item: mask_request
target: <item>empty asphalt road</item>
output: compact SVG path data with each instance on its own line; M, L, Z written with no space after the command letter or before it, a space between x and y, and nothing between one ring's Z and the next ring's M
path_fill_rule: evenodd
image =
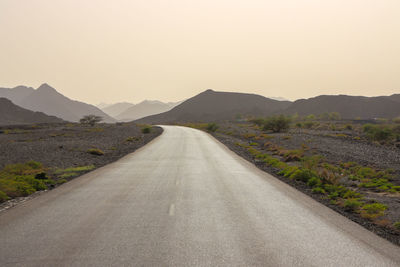
M148 145L118 161L83 176L29 201L23 203L0 214L0 266L262 266L400 266L400 249L327 208L241 159L207 134L190 128L166 126L163 134Z

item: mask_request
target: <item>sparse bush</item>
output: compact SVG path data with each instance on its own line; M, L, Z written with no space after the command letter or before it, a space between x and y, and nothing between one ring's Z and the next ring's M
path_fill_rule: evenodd
M361 194L356 192L352 190L348 190L343 196L344 199L352 199L361 198Z
M60 179L55 182L58 184L62 184L67 182L67 180L65 179Z
M283 158L284 156L285 161L300 161L304 155L304 151L302 150L289 150L285 152L284 153Z
M344 203L344 208L348 210L353 211L357 210L362 204L363 203L356 199L347 199Z
M288 129L289 129L290 122L290 118L287 117L283 115L278 115L280 116L273 116L266 119L265 122L263 129L264 130L269 130L273 132L280 132L285 131Z
M65 179L73 177L80 175L79 174L75 172L66 172L68 173L64 173L59 176L60 178Z
M93 126L97 123L102 121L104 119L100 116L92 115L87 115L85 116L80 119L80 123L82 124L86 124L92 126Z
M308 182L311 178L316 177L316 174L312 171L308 169L299 169L297 170L291 174L289 178L292 179L299 180L304 182Z
M0 191L0 203L8 200L9 198L6 193L5 193L2 191Z
M392 225L398 230L400 230L400 220L399 222L396 222Z
M139 140L139 138L135 137L131 137L133 136L129 137L124 141L129 142L133 142Z
M102 150L94 148L87 150L87 153L98 156L100 156L104 155L104 152Z
M310 114L306 116L305 119L311 121L311 120L315 120L316 118L317 117L313 114Z
M321 194L325 194L326 192L323 188L319 187L316 187L312 189L313 194L314 193Z
M53 181L47 178L44 172L43 164L33 161L31 161L24 164L13 164L5 166L0 172L0 190L8 196L6 197L14 197L27 196L33 193L38 190L42 190L47 189L47 184L51 184ZM36 178L43 178L41 179L34 179Z
M329 119L332 120L340 120L341 118L341 117L340 113L336 112L332 112L330 113L329 114Z
M44 180L48 179L47 174L45 172L41 172L41 173L36 174L34 178L40 180Z
M146 126L142 128L141 131L143 134L147 134L150 133L152 128L150 127L152 126Z
M303 168L309 169L311 170L315 170L320 163L322 159L322 156L314 155L316 156L303 157L301 161Z
M393 131L389 127L385 127L378 125L369 124L365 124L363 127L363 130L366 134L369 139L376 141L386 141L394 137L394 135Z
M220 127L215 123L208 123L207 128L206 126L207 131L212 132L216 132L216 130Z
M318 187L322 184L320 179L316 177L313 177L309 179L307 183L308 186L313 187Z
M345 127L346 130L352 130L353 128L354 127L350 124L346 124Z
M383 216L385 211L387 208L387 206L383 204L379 203L374 203L370 204L367 204L362 207L363 213L362 211L362 216L366 218L373 219Z
M289 166L283 169L283 170L279 172L279 174L284 176L286 177L290 177L293 173L299 169L297 166Z
M71 172L81 172L93 170L96 167L93 165L88 165L86 166L70 167L71 168L62 169L58 169L53 173L58 174L59 174Z

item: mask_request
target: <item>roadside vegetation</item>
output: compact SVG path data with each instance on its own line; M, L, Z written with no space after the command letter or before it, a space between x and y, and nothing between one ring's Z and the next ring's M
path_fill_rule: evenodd
M93 170L95 165L74 167L63 169L46 168L42 163L34 161L30 161L25 163L6 165L0 172L0 202L3 202L12 198L28 196L38 191L41 191L53 188L58 185L65 183L67 180L80 175L86 172Z

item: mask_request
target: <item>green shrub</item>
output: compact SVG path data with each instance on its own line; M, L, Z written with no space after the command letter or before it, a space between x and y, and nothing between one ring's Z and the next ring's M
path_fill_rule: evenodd
M321 194L325 194L326 192L323 188L319 187L316 187L312 189L313 194L314 193Z
M398 230L400 230L400 220L399 222L396 222L392 225Z
M43 168L43 165L39 162L33 161L29 161L25 164L28 166L33 169L37 170Z
M45 172L41 172L41 173L36 174L34 178L40 180L44 180L48 179L47 174Z
M29 184L23 181L18 181L11 179L1 179L0 182L0 191L2 191L8 195L10 197L16 197L27 196L30 194L34 193L36 190Z
M387 206L383 204L379 203L374 203L370 204L367 204L362 207L363 213L362 212L363 217L369 218L372 219L383 216L385 211L387 208Z
M308 169L299 169L297 170L291 174L289 178L292 179L299 180L304 182L308 182L312 177L316 177L316 174L312 171Z
M318 187L322 184L320 179L316 177L313 177L309 179L307 183L308 186L313 187Z
M329 184L324 184L324 189L329 193L329 197L333 199L335 199L339 197L343 198L344 196L344 195L350 190L345 187L341 185Z
M313 170L317 168L323 158L324 157L317 155L313 155L315 156L304 157L301 159L301 163L303 167L304 168Z
M9 198L6 193L5 193L2 191L0 191L0 203L8 200Z
M345 127L346 130L352 130L353 128L354 127L350 124L346 124Z
M216 123L208 123L206 129L208 130L206 131L212 132L216 132L219 127Z
M57 180L56 183L58 184L62 184L67 182L67 180L65 179L59 179L61 180Z
M298 167L294 166L288 166L282 170L277 174L282 175L286 177L290 177L293 173L299 169Z
M254 142L250 142L249 145L252 146L258 146L258 143Z
M362 204L363 203L356 199L347 199L344 203L344 208L348 210L354 211L358 209L359 209L359 206L360 208Z
M38 190L42 190L47 189L47 184L49 180L44 172L44 169L41 163L31 161L24 164L13 164L5 166L0 172L0 189L7 197L16 197L27 196L33 193ZM2 199L5 199L3 195Z
M314 114L310 114L306 116L305 119L308 120L315 120L316 118L316 116Z
M34 178L30 176L20 176L22 177L17 177L15 180L19 182L26 183L28 184L37 191L43 190L47 189L47 187L45 183L48 179L44 180L39 180Z
M361 194L356 192L352 190L348 190L345 194L344 192L343 198L346 199L348 199L361 198Z
M341 117L340 113L336 112L330 112L329 115L329 119L332 120L340 120L341 118Z
M150 126L146 126L142 128L141 131L143 134L147 134L151 132L152 127Z
M274 116L266 118L263 129L265 131L269 130L273 132L279 132L286 131L288 128L289 130L290 120L291 119L283 115L278 115L280 116Z
M139 138L135 137L131 137L133 136L129 137L124 141L129 142L133 142L139 140Z
M86 166L70 167L71 168L62 169L58 169L53 173L55 174L59 174L75 172L81 172L93 170L96 167L93 165L88 165Z
M380 125L366 124L363 126L363 130L366 134L369 139L376 141L386 141L394 137L394 134L392 130L388 127L384 127Z
M104 152L102 150L94 148L87 150L87 153L94 155L100 156L104 155Z
M80 174L76 173L77 172L66 172L68 173L64 173L59 176L60 178L64 179L74 177Z

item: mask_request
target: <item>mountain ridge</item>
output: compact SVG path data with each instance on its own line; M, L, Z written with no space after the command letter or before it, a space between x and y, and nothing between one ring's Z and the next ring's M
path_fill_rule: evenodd
M10 99L12 102L21 107L29 110L42 112L48 115L56 116L67 121L77 122L85 115L91 114L103 117L104 122L110 122L108 123L116 122L116 120L102 111L98 108L89 104L71 99L58 92L56 89L45 83L36 89L24 86L18 86L14 88L0 88L0 97L4 97Z
M61 123L66 122L61 119L54 116L49 116L42 112L35 112L21 107L15 104L10 100L8 98L0 97L0 125L17 125L37 123Z

